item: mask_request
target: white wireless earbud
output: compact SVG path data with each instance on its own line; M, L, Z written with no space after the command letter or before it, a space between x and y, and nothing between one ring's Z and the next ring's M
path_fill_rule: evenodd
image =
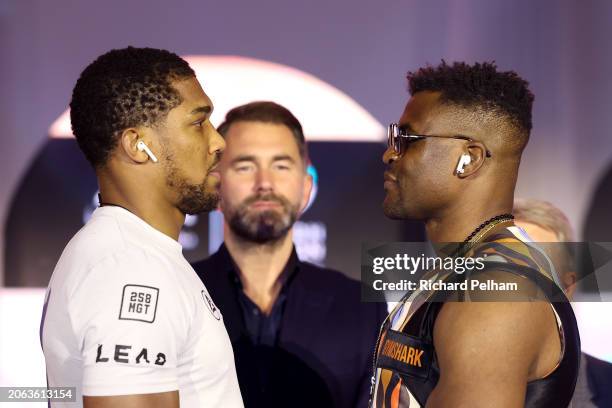
M144 151L154 163L158 162L157 158L145 143L141 140L139 141L138 141L136 146L139 151Z
M471 163L471 156L468 154L462 154L460 158L458 164L456 168L456 174L463 174L464 172L464 166L465 166Z

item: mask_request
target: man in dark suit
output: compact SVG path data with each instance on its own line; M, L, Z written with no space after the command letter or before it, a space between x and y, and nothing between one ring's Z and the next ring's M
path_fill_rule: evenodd
M574 241L574 233L569 221L563 212L549 202L532 199L516 199L514 205L515 225L522 227L534 241L542 243L542 247L551 259L568 298L572 299L578 278L576 259L575 245L570 244ZM582 352L577 384L571 404L571 408L583 408L612 407L612 364Z
M193 265L220 309L233 346L239 382L246 407L367 407L371 382L373 353L380 325L387 313L385 303L361 303L360 298L360 284L333 270L319 267L299 260L292 241L292 226L307 204L312 186L312 179L307 173L308 155L300 122L286 108L271 102L255 102L232 109L218 130L225 138L227 146L219 167L221 179L220 208L224 215L224 245L209 258Z

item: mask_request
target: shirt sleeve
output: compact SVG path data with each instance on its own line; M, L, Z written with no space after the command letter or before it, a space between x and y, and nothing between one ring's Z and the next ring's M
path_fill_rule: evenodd
M82 283L75 288L69 302L69 308L78 342L81 346L82 368L82 395L95 396L124 395L165 392L178 390L178 358L188 330L188 314L172 276L173 271L163 261L142 253L125 252L105 259L88 272Z

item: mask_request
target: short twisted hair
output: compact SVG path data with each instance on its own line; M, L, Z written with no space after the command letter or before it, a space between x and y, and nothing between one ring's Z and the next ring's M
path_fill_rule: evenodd
M407 74L409 85L409 90L412 95L422 91L432 91L441 93L441 102L469 109L473 108L502 117L517 130L520 137L517 144L521 150L526 145L532 126L532 108L534 96L528 87L529 83L512 71L499 72L494 62L477 63L470 65L464 62L456 62L450 65L443 60L437 67L428 66Z
M166 117L167 113L182 102L179 94L171 85L172 81L196 76L188 63L175 54L162 49L126 47L128 48L112 50L100 56L82 72L74 88L70 105L72 130L81 149L90 163L96 168L104 165L113 149L117 145L120 133L127 128L139 126L153 126Z

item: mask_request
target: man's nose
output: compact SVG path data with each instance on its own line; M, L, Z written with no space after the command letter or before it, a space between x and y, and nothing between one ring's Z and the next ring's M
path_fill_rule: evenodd
M211 137L211 139L209 145L209 152L212 154L219 154L219 155L225 150L226 144L224 139L217 131L213 126Z
M273 178L271 172L266 169L258 169L256 177L256 191L269 191L273 189Z
M388 165L389 165L399 158L398 154L397 154L393 148L389 147L390 148L387 148L382 157L383 162Z

